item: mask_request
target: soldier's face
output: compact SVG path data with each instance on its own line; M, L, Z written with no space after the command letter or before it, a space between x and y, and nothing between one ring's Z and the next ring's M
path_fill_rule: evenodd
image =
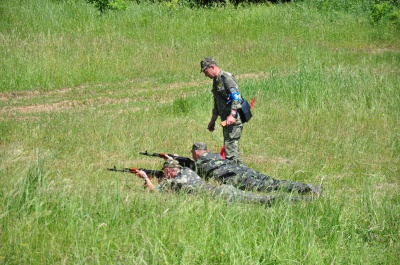
M191 151L192 155L192 158L195 160L197 160L199 156L198 155L196 151L197 150L193 150Z
M167 179L172 178L173 178L173 176L171 168L166 167L166 168L163 169L164 173L164 175Z
M215 73L215 69L214 65L210 65L212 66L207 67L203 72L205 76L210 78L211 79L216 77Z

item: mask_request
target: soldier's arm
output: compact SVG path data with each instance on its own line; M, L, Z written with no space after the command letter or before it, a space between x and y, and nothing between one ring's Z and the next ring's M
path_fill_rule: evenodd
M137 170L135 173L138 177L146 179L145 180L146 184L149 189L153 191L155 190L155 186L153 184L150 179L145 172L141 170Z
M221 77L223 78L224 86L226 92L229 96L229 99L231 106L232 113L236 113L236 110L241 108L241 104L242 98L238 85L237 81L235 80L233 76L228 75Z

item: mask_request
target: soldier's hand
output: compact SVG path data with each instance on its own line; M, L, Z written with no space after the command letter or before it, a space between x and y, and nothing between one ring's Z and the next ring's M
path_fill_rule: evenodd
M139 177L141 178L145 178L145 179L149 177L147 175L144 171L140 170L138 170L134 173Z
M160 157L166 159L170 159L170 156L168 154L164 153L160 153Z
M211 121L208 125L208 130L212 132L215 130L215 122L213 122Z
M230 114L227 118L226 122L227 126L229 126L235 123L236 123L236 119L232 116Z

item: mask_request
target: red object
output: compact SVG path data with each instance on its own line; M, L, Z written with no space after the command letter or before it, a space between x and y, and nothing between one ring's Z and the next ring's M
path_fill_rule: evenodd
M225 146L222 146L220 153L220 154L224 160L225 158L226 160L225 150Z
M254 98L251 98L250 105L250 109L253 109L254 107L254 102L255 102Z

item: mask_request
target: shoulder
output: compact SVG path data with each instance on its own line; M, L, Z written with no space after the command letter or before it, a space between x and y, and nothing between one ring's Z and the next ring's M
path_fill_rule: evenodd
M195 172L189 168L188 168L184 167L186 168L181 169L178 173L173 180L173 182L179 185L186 186L190 185L199 184L203 182L202 178Z
M230 79L232 79L233 75L231 73L221 70L220 70L217 77L216 76L216 81L221 81L219 82L224 81Z
M216 153L210 152L206 152L202 154L199 159L200 160L206 161L211 160L221 160L223 159L221 155Z
M198 177L199 177L196 172L195 173L192 169L185 167L179 171L177 175L178 177L178 178L182 179L192 179ZM176 176L175 179L177 179L177 178Z
M216 153L210 152L208 152L207 155L209 158L216 159L221 159L221 160L223 159L221 155Z
M235 77L230 73L222 70L221 70L220 73L220 77L223 79L231 79Z
M228 72L222 71L221 72L220 78L225 84L229 84L227 85L236 87L237 85L237 81L234 75Z

